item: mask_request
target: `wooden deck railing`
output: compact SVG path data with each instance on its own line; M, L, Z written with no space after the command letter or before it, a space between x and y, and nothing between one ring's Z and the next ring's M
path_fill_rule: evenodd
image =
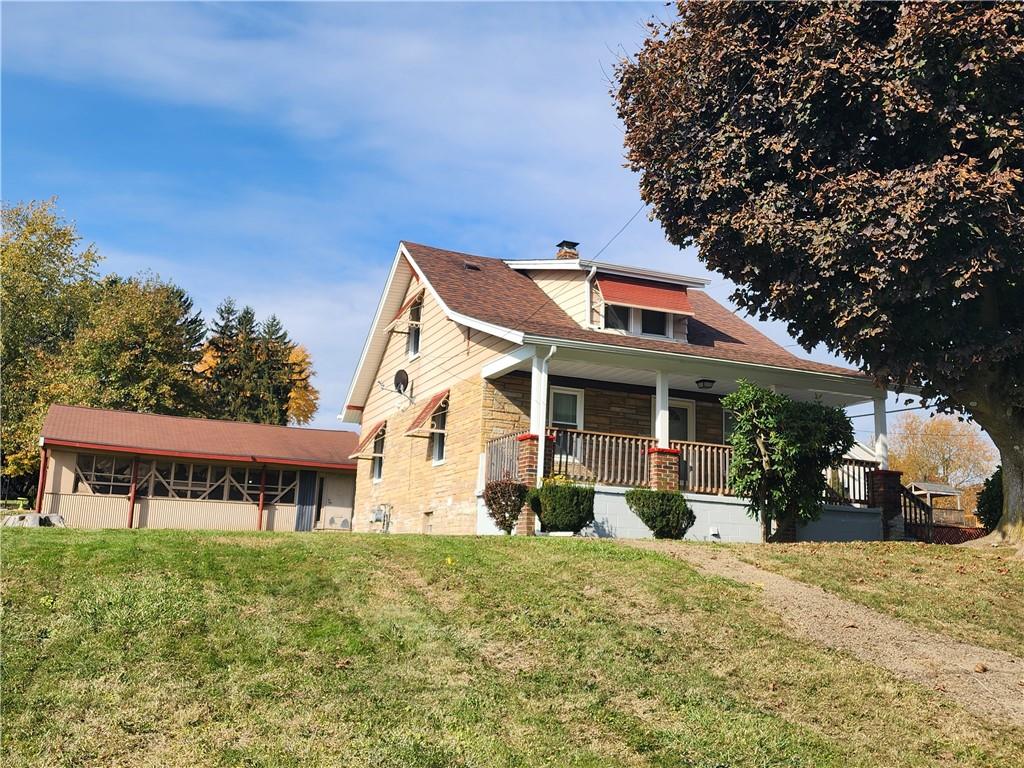
M696 493L731 495L728 485L728 476L732 453L732 448L728 445L682 441L672 441L669 447L680 450L680 489Z
M485 447L485 483L506 478L518 479L518 462L520 442L518 438L521 432L507 434L488 440Z
M564 429L548 429L547 434L555 439L546 448L553 451L551 475L561 475L578 482L631 487L648 485L648 449L656 445L653 438Z
M900 505L904 523L904 532L921 541L929 543L933 542L933 528L932 509L926 502L914 494L906 487L900 485Z
M546 450L552 452L550 475L562 475L577 482L628 487L647 486L649 482L649 449L657 445L654 438L568 429L548 428ZM687 441L672 441L669 446L680 451L680 489L694 493L732 495L728 480L733 448L728 445ZM877 466L874 462L855 459L844 459L840 465L826 473L827 487L823 501L839 504L868 504L868 472ZM485 473L487 482L508 476L517 479L520 432L489 439L486 444Z

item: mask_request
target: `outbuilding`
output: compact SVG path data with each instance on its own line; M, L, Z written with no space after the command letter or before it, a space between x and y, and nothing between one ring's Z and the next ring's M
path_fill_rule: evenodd
M351 431L312 429L55 405L48 412L40 437L41 461L36 507L41 514L59 514L70 528L155 528L300 531L323 529L351 530L355 483L355 462L348 457L355 452L359 437Z

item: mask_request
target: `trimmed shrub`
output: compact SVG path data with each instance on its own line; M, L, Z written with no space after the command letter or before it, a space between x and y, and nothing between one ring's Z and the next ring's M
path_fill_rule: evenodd
M594 487L580 485L557 478L553 478L545 481L539 492L540 508L540 517L544 530L548 532L569 532L576 533L593 521Z
M657 490L646 488L633 488L625 494L625 500L630 509L636 514L653 533L654 537L660 539L681 539L695 522L695 516L688 506L685 498L681 493L674 491Z
M519 518L528 494L527 486L510 478L488 482L484 490L483 497L490 516L494 521L498 528L507 534L511 534Z
M998 467L992 476L985 480L982 490L978 493L976 514L984 527L991 531L997 526L1002 515L1003 503L1002 467Z

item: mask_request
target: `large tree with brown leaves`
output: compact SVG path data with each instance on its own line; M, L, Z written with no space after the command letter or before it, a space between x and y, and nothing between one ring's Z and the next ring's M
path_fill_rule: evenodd
M805 349L823 342L895 389L915 388L942 409L966 412L988 432L1002 455L1005 505L999 532L1014 540L1024 535L1024 4L935 4L694 2L679 4L676 20L654 24L639 54L619 64L616 96L631 167L641 172L641 192L675 245L698 245L704 263L739 284L733 300L760 317L782 318Z

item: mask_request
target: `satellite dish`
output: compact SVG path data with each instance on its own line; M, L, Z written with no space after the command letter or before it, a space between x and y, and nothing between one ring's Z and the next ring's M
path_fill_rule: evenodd
M404 394L408 388L409 382L409 377L407 372L403 369L399 369L395 374L393 382L395 391L400 394Z

